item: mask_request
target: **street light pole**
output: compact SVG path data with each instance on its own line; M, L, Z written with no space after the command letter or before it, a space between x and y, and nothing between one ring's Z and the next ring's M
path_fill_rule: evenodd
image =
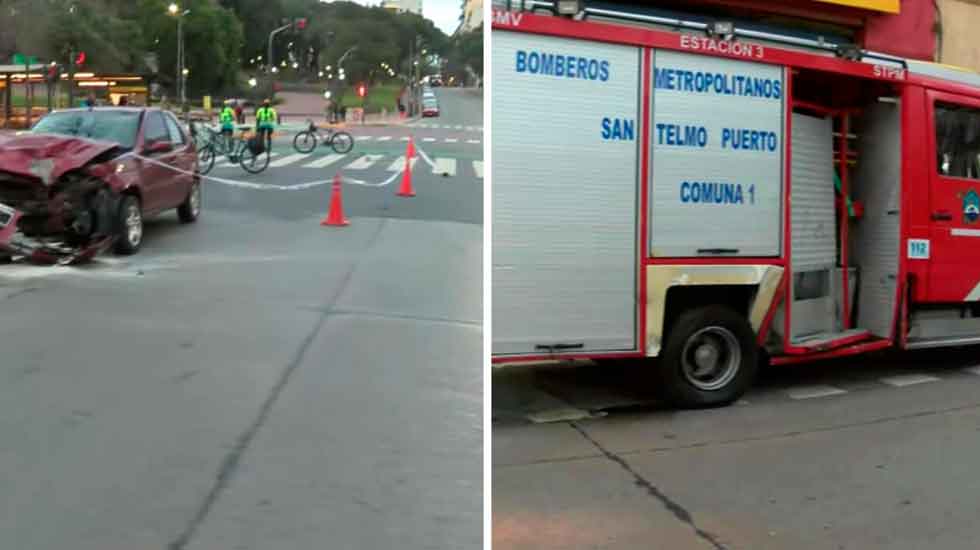
M267 62L267 72L271 73L271 69L274 65L273 52L273 42L275 35L283 31L292 27L292 24L290 23L275 29L270 33L268 41L268 49L267 53L268 57Z

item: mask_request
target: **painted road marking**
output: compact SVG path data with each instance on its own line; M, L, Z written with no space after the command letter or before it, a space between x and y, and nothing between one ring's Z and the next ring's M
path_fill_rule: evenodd
M886 384L896 387L903 387L917 384L933 382L939 381L940 379L934 376L919 374L907 374L881 378L880 381Z
M447 143L454 143L458 142L458 139L454 138L446 138L445 141Z
M844 394L848 391L828 385L814 385L812 386L802 386L788 391L788 394L791 399L798 400L825 397Z
M455 158L435 158L435 164L433 167L432 172L439 175L448 174L448 176L455 176L457 169L457 162Z
M383 155L365 155L358 158L346 167L346 169L359 170L368 168L383 157Z
M380 141L378 142L385 141L390 141L392 138L392 136L380 136L382 137L378 137L376 141Z
M232 167L236 166L240 166L240 162L233 162L226 160L220 163L216 163L215 167L220 168ZM270 158L276 157L281 154L277 152L270 152Z
M483 161L473 161L473 166L475 174L478 179L483 179Z
M308 154L302 153L296 153L281 158L275 161L270 162L269 167L281 167L286 166L300 160L307 158Z
M980 365L976 366L975 366L964 368L963 371L966 372L976 375L980 375Z
M403 169L405 165L405 156L400 156L393 162L387 167L387 171L391 172L395 172L399 171ZM414 170L417 160L418 162L418 157L416 157L411 159L411 166Z
M423 140L421 141L428 142L433 142L437 140L435 138L427 137L428 138L423 138Z
M480 140L471 139L466 141L469 144L480 144Z
M462 125L458 125L453 128L457 130L462 130L463 128L463 126Z
M314 161L303 166L309 168L322 168L334 163L346 157L346 155L336 154L328 154Z
M400 141L408 141L410 139L409 136L404 136L400 138Z
M365 135L361 136L353 136L355 141L355 142L360 141L369 141L374 138L373 137L373 136L368 135Z

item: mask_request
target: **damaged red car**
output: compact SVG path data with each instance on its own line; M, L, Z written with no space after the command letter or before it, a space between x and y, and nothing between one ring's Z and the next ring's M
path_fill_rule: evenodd
M65 264L83 261L112 246L121 254L134 254L142 244L144 218L175 208L181 221L187 223L195 221L201 212L201 191L196 152L192 140L171 113L153 108L112 107L55 111L45 116L29 131L0 138L0 259L22 256L38 262Z

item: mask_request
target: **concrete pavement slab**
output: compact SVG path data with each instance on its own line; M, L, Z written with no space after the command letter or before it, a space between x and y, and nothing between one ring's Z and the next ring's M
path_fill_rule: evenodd
M370 548L459 549L481 547L482 503L482 420L480 357L482 338L480 328L448 322L430 323L352 315L330 316L242 461L242 465L188 547L194 549L328 548L341 550Z
M588 549L623 550L647 549L656 550L712 550L714 546L700 537L687 525L677 520L672 512L646 494L644 488L637 486L634 479L604 457L564 463L559 467L542 464L495 469L493 476L493 549L498 550L584 550ZM572 431L568 426L551 425L552 432L561 429Z
M49 284L43 291L6 299L0 322L0 372L5 384L0 385L0 493L0 527L5 545L12 548L102 550L120 548L164 548L192 517L193 504L204 497L223 458L255 413L257 406L314 322L315 314L264 302L262 315L255 315L255 304L198 297L160 301L158 293L128 292L122 299L106 297L111 292Z

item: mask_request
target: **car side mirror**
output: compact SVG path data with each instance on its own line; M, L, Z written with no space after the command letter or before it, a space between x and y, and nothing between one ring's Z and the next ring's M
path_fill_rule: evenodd
M163 153L172 151L173 147L171 143L166 141L155 141L146 145L145 150L144 148L145 153L152 154Z

